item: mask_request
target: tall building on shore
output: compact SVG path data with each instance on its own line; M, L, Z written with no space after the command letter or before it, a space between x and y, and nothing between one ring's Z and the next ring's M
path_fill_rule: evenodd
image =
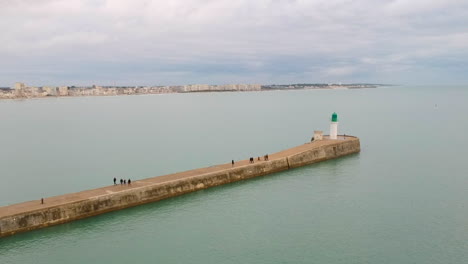
M25 84L20 82L16 82L14 85L14 89L17 90L23 90L26 86Z
M24 95L24 91L26 87L26 85L25 84L20 82L16 82L14 85L15 95L17 97L23 97Z
M338 131L338 118L336 113L334 112L332 115L330 129L330 139L337 139Z

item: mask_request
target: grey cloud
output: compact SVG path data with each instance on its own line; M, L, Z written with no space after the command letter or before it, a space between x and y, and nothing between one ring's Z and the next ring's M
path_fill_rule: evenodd
M110 81L110 76L118 75L121 82L150 83L167 82L190 83L205 81L229 83L238 80L249 80L255 82L338 81L421 82L425 80L413 79L408 72L415 70L429 74L437 73L438 69L431 64L455 56L468 59L468 36L465 29L468 24L468 3L453 0L445 1L327 0L310 1L250 0L185 0L163 1L137 0L22 0L10 1L0 0L0 58L0 86L10 85L17 80L40 84L41 74L50 73L50 81L62 84L68 80L85 84ZM453 79L464 80L445 71L442 80Z

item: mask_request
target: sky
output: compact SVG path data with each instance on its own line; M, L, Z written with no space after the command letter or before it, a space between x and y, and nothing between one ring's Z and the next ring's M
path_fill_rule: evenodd
M16 81L38 86L47 85L161 85L255 83L263 84L360 82L402 84L468 84L468 0L462 0L69 0L0 0L0 86L11 87Z

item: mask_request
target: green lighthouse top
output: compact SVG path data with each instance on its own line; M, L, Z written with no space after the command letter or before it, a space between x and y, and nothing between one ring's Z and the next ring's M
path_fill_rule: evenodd
M332 114L332 118L331 121L333 122L337 122L338 121L338 117L336 113L335 112Z

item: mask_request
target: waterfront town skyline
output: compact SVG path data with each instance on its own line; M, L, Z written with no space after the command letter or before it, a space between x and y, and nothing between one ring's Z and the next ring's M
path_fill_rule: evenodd
M243 92L300 89L315 89L372 88L379 86L375 84L325 84L321 83L307 84L266 85L256 84L226 84L220 85L198 84L163 86L101 86L97 85L87 86L31 86L21 82L16 82L12 88L8 87L0 88L0 99L19 99L30 98L53 97L78 96L104 96L127 95L150 94L179 93L204 92Z

